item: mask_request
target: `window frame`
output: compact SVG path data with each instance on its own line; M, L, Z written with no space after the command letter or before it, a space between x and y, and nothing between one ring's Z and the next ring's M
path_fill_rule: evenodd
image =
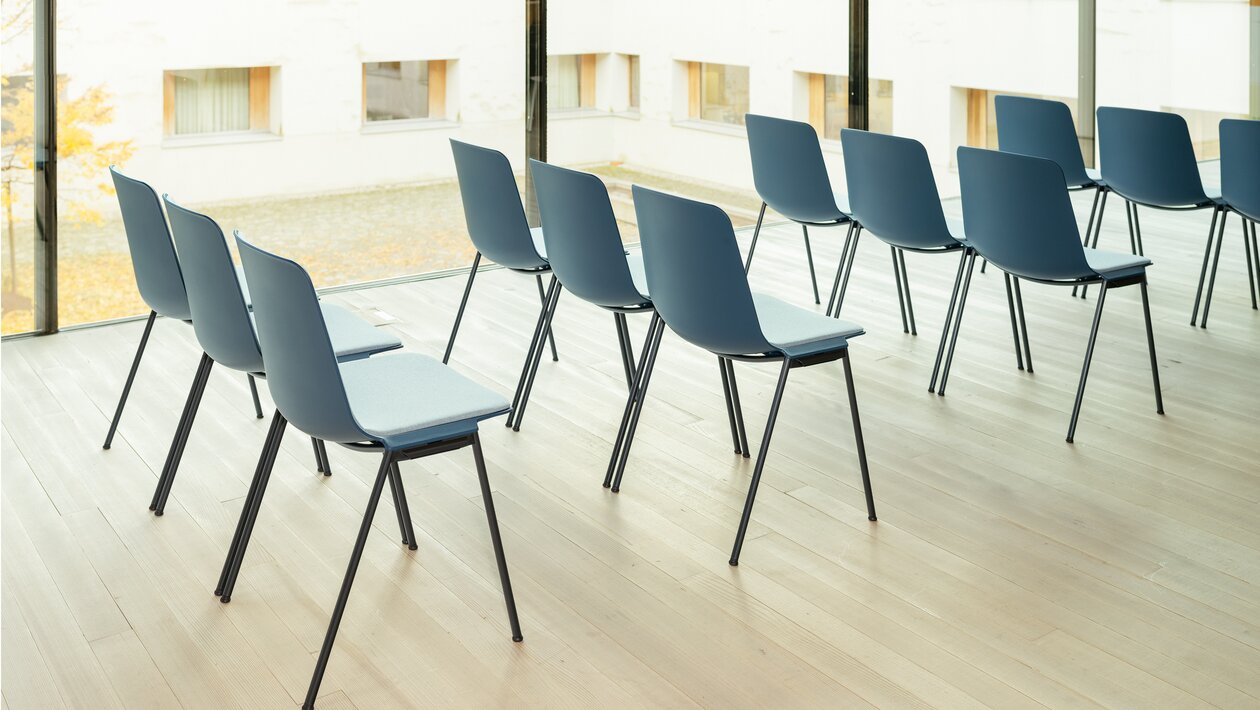
M361 75L361 123L364 128L405 125L412 123L443 122L447 120L448 59L426 59L394 60L367 60L360 63ZM368 118L367 65L387 62L424 62L427 66L427 110L425 116L372 120Z
M231 139L238 137L278 135L278 125L273 107L273 88L278 70L275 66L218 66L214 67L189 67L163 70L163 123L162 134L164 143L201 142L208 140ZM176 79L179 72L194 71L215 71L233 69L248 69L248 128L241 130L211 131L191 133L177 133L175 110Z

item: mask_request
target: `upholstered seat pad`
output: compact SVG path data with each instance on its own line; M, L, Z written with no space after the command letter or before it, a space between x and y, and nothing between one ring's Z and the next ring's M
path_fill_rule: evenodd
M765 294L753 293L753 301L762 332L768 342L777 347L788 348L831 339L855 337L864 333L862 326L842 320L829 317L788 303Z
M499 394L472 381L431 357L412 353L400 353L340 363L339 367L351 409L357 423L367 434L384 439L396 438L455 422L475 421L507 412L509 403Z
M946 216L945 221L950 235L960 242L966 242L966 235L962 218Z
M530 229L530 234L535 250L540 257L545 261L547 260L546 246L544 240L542 227L535 227Z
M1085 248L1084 253L1089 266L1095 271L1105 276L1117 272L1147 267L1152 264L1151 260L1143 256Z
M649 294L642 254L641 250L635 250L627 253L626 258L633 284L638 293L644 296L645 300L649 300Z
M342 307L332 304L320 302L320 305L335 354L339 358L343 358L380 352L401 347L401 341L389 332L376 327Z

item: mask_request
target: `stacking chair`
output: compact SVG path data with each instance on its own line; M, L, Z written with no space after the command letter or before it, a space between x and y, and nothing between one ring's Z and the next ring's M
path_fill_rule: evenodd
M904 332L918 332L913 327L913 306L910 300L904 256L904 250L927 254L960 253L961 257L949 303L929 389L934 390L969 249L959 224L951 225L945 216L926 150L917 140L859 130L843 129L841 135L851 217L855 226L846 242L843 275L837 273L838 289L834 288L835 302L829 305L829 313L839 316L858 241L865 230L889 244L899 297L906 290L901 312ZM1016 352L1019 368L1023 369L1019 338L1016 332ZM1011 285L1008 277L1007 286L1009 298ZM1013 327L1016 317L1012 308ZM1022 298L1020 317L1022 323Z
M501 396L478 385L431 358L416 354L393 354L339 363L324 315L307 273L300 265L247 244L238 234L237 241L248 280L253 286L259 340L277 410L229 557L226 599L239 572L252 527L282 435L289 423L309 436L380 456L380 463L303 706L313 708L386 479L395 480L402 491L398 463L471 446L514 642L522 638L478 431L479 421L508 413L508 404Z
M151 310L103 445L104 450L110 448L157 315L185 322L190 321L191 315L181 269L163 211L156 192L148 184L124 175L111 165L110 172L118 198L138 289L142 298ZM247 378L253 398L256 416L263 416L253 376ZM242 296L248 304L248 292Z
M561 290L554 275L544 293L541 276L550 272L541 229L529 227L509 161L501 152L451 140L453 154L469 236L477 250L442 362L448 363L479 264L483 255L502 266L519 273L534 275L542 304L509 415L505 424L518 432L524 411L522 400L532 363L540 359L544 340L549 341L553 360L559 360L550 326L550 318Z
M1099 171L1085 167L1077 132L1068 106L1060 101L1021 96L999 95L995 97L996 120L998 130L999 150L1049 159L1059 164L1064 173L1068 191L1094 189L1094 195L1084 238L1084 245L1096 248L1109 190ZM1078 291L1074 287L1072 296Z
M849 217L837 204L823 158L816 130L806 123L749 113L745 115L755 188L763 201L744 268L745 274L749 272L767 206L771 207L788 219L801 225L815 302L821 303L808 232L808 226L835 226L849 223Z
M1190 323L1196 325L1216 224L1220 221L1222 239L1226 211L1220 195L1210 195L1204 190L1187 125L1180 115L1156 111L1101 106L1097 111L1099 146L1103 178L1109 189L1126 199L1131 245L1135 254L1143 254L1140 225L1137 216L1137 205L1180 211L1212 208L1212 219ZM1206 328L1211 299L1204 303L1201 327Z
M221 229L211 218L184 208L164 196L174 238L180 254L194 330L203 353L186 405L149 507L158 517L163 514L212 367L216 362L230 369L265 379L265 372L250 311L242 295L244 289ZM350 360L401 347L401 341L396 337L371 325L335 304L320 304L321 311L329 329L338 359ZM313 439L317 468L326 475L332 474L323 441ZM403 543L409 543L408 530L403 530Z
M764 295L752 293L740 268L738 247L730 220L719 208L635 186L633 192L644 257L647 284L660 320L647 363L652 361L665 324L687 341L725 359L751 362L778 361L781 368L729 564L737 565L788 375L791 369L842 359L869 521L876 521L876 516L849 357L848 339L863 334L862 327L803 309Z
M1257 278L1260 274L1260 247L1257 243L1256 222L1260 220L1260 120L1225 119L1220 122L1221 170L1222 199L1226 210L1237 212L1243 225L1243 237L1253 309L1257 309ZM1206 299L1210 303L1222 241L1218 240Z
M1101 284L1066 440L1072 443L1107 292L1112 289L1136 284L1140 286L1157 412L1164 414L1147 291L1146 269L1152 262L1144 256L1094 250L1083 246L1061 168L1054 161L1029 156L960 146L958 156L964 218L972 253L958 306L958 314L942 376L941 390L946 386L964 310L971 274L977 254L1012 276L1046 284L1066 285Z
M597 176L530 160L530 167L536 191L550 265L563 287L579 298L612 312L626 381L630 392L603 485L619 491L620 472L624 471L633 435L628 429L639 399L635 394L646 388L651 372L647 364L647 355L660 321L648 294L641 251L627 252L624 248L606 188ZM739 399L731 362L719 357L719 367L736 454L749 455L742 415L736 416ZM646 342L641 352L642 361L636 366L626 315L633 313L653 313ZM528 384L521 407L528 401ZM613 488L614 474L618 484Z

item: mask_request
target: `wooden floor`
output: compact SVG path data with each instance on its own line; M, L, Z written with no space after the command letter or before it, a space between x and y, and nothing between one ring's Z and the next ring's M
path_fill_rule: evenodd
M1142 212L1166 416L1156 415L1136 287L1110 294L1075 445L1063 442L1095 300L1070 299L1067 289L1025 286L1036 374L1016 371L1001 275L976 273L947 398L925 390L956 260L908 254L919 336L902 334L887 249L869 236L863 242L844 313L868 329L851 350L880 521L866 520L840 363L793 371L739 568L726 564L753 463L733 456L715 360L667 333L623 489L617 496L600 487L625 390L611 316L565 295L555 322L561 361L544 361L521 433L488 422L483 437L526 641L511 643L470 451L466 450L403 466L421 546L403 550L388 503L378 516L322 690L321 708L656 707L1258 707L1260 697L1260 312L1251 310L1237 220L1231 222L1208 331L1187 324L1209 215ZM292 707L303 697L375 471L376 459L336 447L331 478L315 475L309 441L292 432L286 439L233 602L222 606L212 591L268 422L254 419L244 377L215 371L164 518L145 511L199 355L190 327L159 320L112 451L99 448L142 326L140 322L5 343L3 352L3 699L5 708ZM497 269L479 277L452 362L458 370L505 394L513 389L538 302L532 280ZM387 324L415 352L440 355L464 281L450 278L328 296ZM811 302L799 228L778 225L764 236L751 274L754 287L803 305ZM740 387L754 451L760 439L777 368L739 365ZM818 230L813 240L825 296L844 232ZM1113 203L1102 245L1128 250L1121 209ZM647 320L631 318L637 350Z

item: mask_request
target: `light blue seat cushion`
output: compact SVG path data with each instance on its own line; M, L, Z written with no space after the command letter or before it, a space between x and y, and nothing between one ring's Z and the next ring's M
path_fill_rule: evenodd
M1103 251L1085 247L1084 251L1087 262L1092 269L1108 279L1115 279L1139 273L1152 263L1150 259L1142 256L1117 252Z
M250 294L244 272L240 265L235 265L237 280L244 302L247 308L252 309L252 298Z
M963 220L959 217L954 217L946 216L945 221L950 235L960 242L966 242L966 235Z
M547 261L547 255L546 248L543 236L543 232L541 227L535 227L530 229L531 238L536 252L541 257L543 261Z
M320 306L334 351L338 359L353 359L401 347L402 343L398 338L389 332L376 327L342 307L332 304L320 302Z
M753 302L763 335L769 343L794 357L847 347L847 339L864 333L862 326L842 320L829 317L788 303L768 295L753 293Z
M431 357L409 353L400 354L343 362L339 366L353 416L364 432L381 441L390 449L400 449L475 432L480 420L508 413L509 403L497 393L477 384Z
M1093 168L1085 168L1086 176L1096 184L1099 185L1106 185L1102 178L1100 170Z
M627 252L626 258L633 284L638 293L642 295L646 301L650 300L650 296L648 288L641 249Z

